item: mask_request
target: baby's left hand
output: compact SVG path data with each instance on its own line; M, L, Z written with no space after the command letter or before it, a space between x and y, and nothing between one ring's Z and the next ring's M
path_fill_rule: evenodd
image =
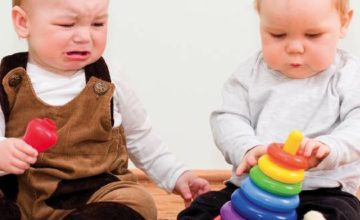
M329 147L325 144L315 139L311 139L304 137L301 144L301 148L299 151L300 154L308 158L309 158L309 165L308 169L315 167L330 153L330 151Z
M179 177L177 181L174 189L174 193L181 195L184 201L185 205L185 207L188 207L192 201L194 199L198 196L209 191L210 187L208 181L197 176L192 172L190 171L186 171Z

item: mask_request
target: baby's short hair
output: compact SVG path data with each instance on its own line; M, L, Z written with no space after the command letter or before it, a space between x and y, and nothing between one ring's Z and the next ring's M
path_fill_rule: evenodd
M343 15L347 13L349 9L349 0L334 0L336 5L336 7L340 13L341 14ZM255 0L254 2L255 8L258 13L260 13L260 6L261 0Z
M12 0L12 4L13 6L20 5L20 4L22 0Z

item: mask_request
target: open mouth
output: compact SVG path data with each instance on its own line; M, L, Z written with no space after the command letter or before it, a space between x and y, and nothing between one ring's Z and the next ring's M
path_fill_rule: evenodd
M70 52L66 52L66 55L69 59L74 60L82 60L86 59L90 56L90 52L88 51L68 51Z
M66 53L68 54L66 55L70 55L70 56L74 55L85 56L89 54L89 52L87 51L71 51Z

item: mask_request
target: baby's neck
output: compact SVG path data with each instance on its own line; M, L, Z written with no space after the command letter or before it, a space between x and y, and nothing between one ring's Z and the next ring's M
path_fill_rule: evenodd
M74 75L83 69L68 71L59 71L55 69L51 68L48 68L33 62L29 61L27 65L28 66L27 69L29 69L29 64L31 69L37 69L41 71L42 72L52 75L57 75L66 77L70 77Z
M65 71L62 71L52 67L41 65L37 63L33 62L29 59L28 64L35 66L35 67L51 74L54 74L64 76L71 76L80 71L81 69Z

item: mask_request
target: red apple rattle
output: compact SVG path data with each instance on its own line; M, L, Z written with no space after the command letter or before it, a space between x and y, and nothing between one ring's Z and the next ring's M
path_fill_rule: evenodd
M42 119L36 118L35 118L28 123L25 134L23 138L24 141L35 149L39 152L43 152L45 151L54 145L57 141L58 137L55 124L51 119L47 118Z

